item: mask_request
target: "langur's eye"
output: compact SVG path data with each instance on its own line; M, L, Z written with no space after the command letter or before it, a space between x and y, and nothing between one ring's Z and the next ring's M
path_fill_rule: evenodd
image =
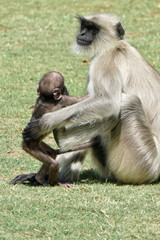
M96 35L98 32L98 30L94 28L90 28L89 30L92 35Z
M91 29L90 31L92 34L96 34L96 30L95 29Z

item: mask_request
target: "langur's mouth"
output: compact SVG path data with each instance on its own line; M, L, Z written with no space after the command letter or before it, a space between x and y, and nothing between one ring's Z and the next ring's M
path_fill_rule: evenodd
M87 46L91 44L91 41L86 41L81 39L77 39L77 44L83 46Z

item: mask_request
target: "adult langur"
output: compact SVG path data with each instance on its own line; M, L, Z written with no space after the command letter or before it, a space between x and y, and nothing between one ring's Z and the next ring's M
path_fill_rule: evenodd
M89 71L89 77L87 91L90 97L84 101L52 113L45 114L39 119L30 123L25 129L23 133L23 138L27 141L31 139L35 140L44 136L49 133L54 129L59 129L65 125L65 131L59 131L60 144L63 150L87 141L95 137L99 143L99 147L92 147L93 158L101 176L107 179L115 179L121 182L134 184L149 183L157 181L160 176L160 76L156 70L129 44L123 39L125 32L119 20L115 15L100 13L86 17L78 17L80 24L80 31L76 37L76 41L74 47L76 53L91 56L92 60ZM62 163L62 169L60 173L60 178L67 181L78 178L79 173L83 156L83 151L60 157L59 162Z

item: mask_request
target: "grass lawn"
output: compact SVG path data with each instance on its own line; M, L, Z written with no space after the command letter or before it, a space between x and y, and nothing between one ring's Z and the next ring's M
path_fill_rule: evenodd
M36 172L41 164L21 150L21 132L29 120L36 97L36 84L44 73L54 70L61 72L65 78L65 84L70 91L70 95L83 96L85 92L89 58L74 56L70 50L77 28L77 20L73 17L77 14L85 15L96 12L112 12L118 14L126 31L126 37L159 72L160 70L160 0L133 0L66 0L28 0L24 1L18 0L0 0L0 37L1 43L0 64L0 144L1 148L0 153L0 236L0 240L38 239L53 240L69 239L118 240L129 239L160 240L160 183L149 185L134 186L130 185L122 185L101 182L95 174L89 154L83 168L80 181L75 188L67 189L59 187L35 187L27 185L9 185L9 181L17 175L30 172ZM49 135L46 140L50 144L54 144L53 136Z

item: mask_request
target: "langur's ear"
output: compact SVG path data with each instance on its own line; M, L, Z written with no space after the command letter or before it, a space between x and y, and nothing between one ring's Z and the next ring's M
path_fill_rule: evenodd
M40 86L41 85L37 84L37 94L40 95Z
M58 100L57 101L61 99L62 97L61 90L59 88L55 88L53 91L53 96L54 100Z
M116 29L117 35L120 40L123 39L124 35L125 35L125 31L122 26L120 22L119 21L116 25Z

